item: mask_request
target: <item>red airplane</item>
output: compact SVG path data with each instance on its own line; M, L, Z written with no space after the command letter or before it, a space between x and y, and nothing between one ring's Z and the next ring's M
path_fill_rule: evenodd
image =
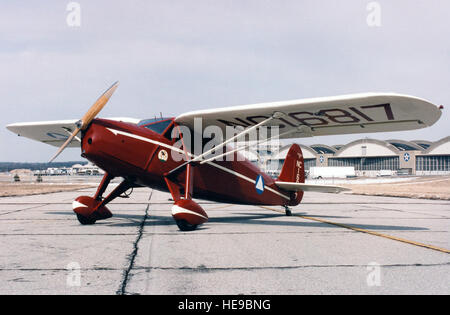
M11 124L6 128L22 136L60 147L52 161L68 146L81 145L81 155L106 172L94 196L79 196L72 204L80 224L93 224L98 220L104 220L112 216L106 205L131 188L144 186L171 193L173 200L172 215L181 231L191 231L208 220L208 215L193 198L229 203L255 205L275 205L284 207L287 215L292 215L289 207L299 205L305 191L338 192L346 189L340 187L305 184L304 162L301 147L294 143L287 154L279 176L276 180L266 174L239 153L239 149L233 149L227 144L262 127L278 127L280 139L342 134L395 131L417 129L433 125L440 118L442 109L425 100L409 96L390 93L371 93L248 105L190 112L176 117L145 120L140 121L128 118L102 119L95 118L108 101L119 84L115 83L98 99L81 120L73 120ZM240 127L239 133L222 141L216 141L212 149L195 154L195 150L184 144L188 139L181 131L182 127L195 134L195 118L201 118L201 131L213 125L226 135L226 127ZM110 182L114 177L122 177L123 181L107 196L103 196ZM174 158L174 153L184 156L184 159ZM220 148L224 153L214 155Z

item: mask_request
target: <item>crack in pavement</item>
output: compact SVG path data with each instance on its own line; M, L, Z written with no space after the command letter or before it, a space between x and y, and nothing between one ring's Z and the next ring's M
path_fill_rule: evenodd
M38 208L49 205L47 204L40 204L38 205L22 209L16 210L15 210L8 212L0 213L0 216L6 215L19 212Z
M143 233L145 226L146 221L148 218L148 212L150 205L150 201L154 190L151 190L144 216L139 226L138 234L134 243L133 244L133 249L132 253L128 257L129 263L128 267L124 270L122 282L119 288L116 292L117 295L126 295L126 287L131 277L130 273L134 266L134 263L139 249L138 245L144 233Z
M135 235L135 233L0 233L0 236L124 236Z
M179 270L179 271L202 272L227 271L233 271L240 270L244 271L263 270L282 270L295 269L318 268L366 268L368 265L360 264L328 264L326 265L314 264L308 265L278 266L272 266L236 267L207 267L202 265L197 267L190 267L186 266L182 267L145 267L141 266L135 267L133 265L133 270L140 271L162 270L163 271L174 271ZM391 268L402 267L430 267L449 266L450 262L445 262L441 263L421 263L401 264L403 263L395 264L383 264L379 267ZM67 272L67 268L1 268L0 272L5 271L56 271ZM99 267L95 267L93 268L82 268L81 271L118 271L123 269L119 268ZM126 286L122 288L126 290ZM127 294L125 290L123 294ZM122 286L121 289L117 292L121 292Z
M67 272L70 270L66 268L0 268L0 272L5 271L50 271ZM120 268L100 267L94 267L90 268L81 268L76 270L85 271L118 271L122 270L124 269Z
M284 270L295 269L318 268L366 268L367 266L365 263L364 265L358 264L336 264L318 265L313 264L309 265L303 265L281 266L271 266L235 267L207 267L202 265L197 267L190 267L186 266L182 267L135 267L134 270L151 271L151 270L174 271L206 272L223 271L244 271L267 270ZM446 262L442 263L432 263L428 264L424 263L398 264L388 264L380 265L380 267L392 268L399 267L431 267L446 266L450 265L450 262Z

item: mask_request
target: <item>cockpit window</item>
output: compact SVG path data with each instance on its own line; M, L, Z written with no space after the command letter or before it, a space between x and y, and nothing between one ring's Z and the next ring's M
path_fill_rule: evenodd
M140 126L144 126L149 124L157 122L161 122L163 121L173 119L170 117L157 117L149 119L144 119L140 121L139 121L138 125Z
M160 121L159 122L155 122L148 124L143 124L144 127L149 129L159 134L162 134L167 128L170 124L173 121L170 119L166 120Z

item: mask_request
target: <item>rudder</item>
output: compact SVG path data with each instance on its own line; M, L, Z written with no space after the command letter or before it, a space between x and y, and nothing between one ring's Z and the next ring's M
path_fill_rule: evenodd
M303 183L305 182L304 161L302 151L298 144L292 144L287 154L279 176L277 181L286 182ZM291 198L289 204L290 206L294 206L299 204L302 199L303 195L303 191L299 191L297 192L291 193Z

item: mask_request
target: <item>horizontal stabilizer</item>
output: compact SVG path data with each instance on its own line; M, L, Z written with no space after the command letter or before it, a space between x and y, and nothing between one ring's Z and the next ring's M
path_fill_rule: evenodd
M329 193L339 193L345 191L350 191L351 189L346 188L338 186L322 185L308 184L292 182L284 182L276 181L275 183L278 187L287 191L293 191L291 192L302 191L309 191Z

